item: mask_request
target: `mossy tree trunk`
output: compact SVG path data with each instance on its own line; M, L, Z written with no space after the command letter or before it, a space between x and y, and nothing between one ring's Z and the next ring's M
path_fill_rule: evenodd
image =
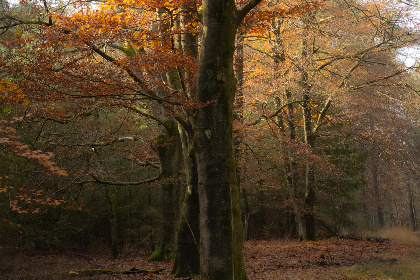
M242 156L242 136L243 116L244 98L243 94L244 74L244 46L245 34L241 29L236 36L235 70L235 75L237 82L237 87L235 100L234 107L234 121L237 122L237 127L239 128L234 129L234 150L236 161L239 162ZM247 193L245 187L241 185L242 172L243 172L241 168L238 163L236 170L238 184L238 187L240 191L243 228L244 228L244 237L245 241L248 237L249 217L249 206Z
M197 86L197 101L205 106L197 108L195 132L195 154L197 162L198 176L198 188L200 208L200 236L201 274L204 279L215 279L219 280L230 279L247 279L245 271L242 252L243 240L243 233L239 205L239 192L237 184L236 169L233 147L233 105L235 93L235 79L233 69L233 58L235 47L236 30L247 12L261 1L252 1L241 10L237 11L234 0L204 0L202 4L203 10L203 36L198 69Z
M160 176L163 180L162 187L162 214L160 231L158 244L154 253L147 259L150 261L165 261L173 258L176 232L178 206L181 186L180 178L182 167L182 148L176 120L172 118L168 118L163 121L164 127L155 142L155 146L159 157L160 165Z
M171 274L176 277L184 277L196 275L200 273L200 266L199 243L200 238L199 225L199 208L198 185L198 181L197 166L193 146L192 138L188 136L182 128L180 128L180 133L184 151L184 160L187 185L187 189L185 193L184 203L181 209L181 220L178 233L178 238L174 265Z
M200 266L199 243L200 238L199 227L199 208L197 167L194 150L194 132L192 128L194 124L193 112L189 111L183 125L179 124L179 132L181 139L183 150L183 157L185 170L186 184L186 189L183 204L180 205L180 223L178 231L175 259L171 274L176 277L191 277L200 273ZM197 35L190 32L189 26L195 23L196 8L193 2L185 2L180 9L180 27L186 30L180 36L179 40L175 42L175 48L181 51L184 56L195 59L198 58L198 52ZM178 69L181 83L175 87L186 91L189 99L195 100L197 91L194 83L190 81L195 77L195 73L191 73L185 70Z

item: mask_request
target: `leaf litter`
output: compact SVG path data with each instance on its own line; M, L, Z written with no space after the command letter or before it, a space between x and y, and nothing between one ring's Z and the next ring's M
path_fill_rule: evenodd
M244 245L244 257L248 276L250 280L289 279L351 279L346 277L343 268L372 263L380 263L392 265L399 262L401 258L409 256L415 250L420 251L420 243L407 244L397 243L387 239L340 239L335 238L311 242L300 242L293 240L254 240L246 241ZM145 260L153 252L142 249L137 249L133 245L124 247L119 260L112 260L108 249L104 248L93 250L86 250L82 253L61 251L57 252L38 252L33 250L10 248L0 248L0 279L23 279L27 280L48 279L142 279L146 280L177 279L170 276L172 262L149 262Z

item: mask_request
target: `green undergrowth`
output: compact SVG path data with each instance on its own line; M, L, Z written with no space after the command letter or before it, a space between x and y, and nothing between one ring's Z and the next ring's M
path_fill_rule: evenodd
M346 269L348 270L345 275L350 279L382 279L405 280L420 280L420 246L414 246L411 250L400 257L396 256L396 260L391 262L387 261L375 261L363 264L355 265Z
M386 264L380 263L359 265L352 267L346 276L350 279L391 279L395 280L399 279L404 280L410 280L420 279L420 264L412 262L413 263L406 263Z

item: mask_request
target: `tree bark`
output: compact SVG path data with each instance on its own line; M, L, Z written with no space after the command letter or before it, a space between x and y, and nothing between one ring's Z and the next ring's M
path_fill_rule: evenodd
M411 227L413 232L416 232L417 230L417 224L415 212L414 197L414 192L412 186L408 185L408 192L409 208L409 212ZM408 184L410 184L409 182Z
M203 36L198 69L197 86L197 101L204 106L197 108L197 114L195 132L195 149L198 171L198 186L200 206L200 245L202 277L206 279L215 279L219 280L230 279L247 279L245 271L242 252L243 240L242 225L240 217L239 196L236 173L236 167L233 148L233 106L235 91L235 79L233 71L233 60L236 30L246 13L260 1L252 1L252 5L246 5L240 12L236 8L234 0L204 0L202 4L203 10Z
M111 245L112 251L112 258L114 259L118 259L119 257L118 243L117 228L117 223L114 204L108 187L106 187L105 190L108 207L110 222Z
M311 85L309 81L309 63L313 48L310 46L309 41L311 39L311 35L309 35L309 25L314 15L310 12L303 19L304 24L301 48L301 61L299 85L302 91L302 95L303 99L302 108L304 132L304 141L308 147L305 171L305 183L304 204L303 202L304 209L299 218L299 222L302 223L299 227L299 240L315 240L315 218L314 209L316 193L315 192L315 177L314 173L315 169L310 156L311 152L315 144L315 136L312 129L312 119L310 102L311 98L310 92L311 90Z
M299 205L299 200L297 194L297 164L293 154L284 144L287 138L292 142L296 140L296 131L294 119L294 110L292 100L292 94L290 90L286 88L283 97L275 97L276 107L277 111L285 104L287 104L287 111L285 119L282 117L282 113L277 115L277 123L279 127L282 139L280 139L281 150L284 160L284 170L286 177L286 181L289 192L288 194L291 202L291 208L289 205L286 210L288 233L289 236L296 233L296 224L300 224L301 221L297 219L300 215L302 209ZM272 41L272 49L274 64L274 73L279 73L280 66L285 60L285 54L283 42L281 35L282 24L284 19L281 16L272 20L271 25L271 31L274 35ZM287 135L284 121L286 121L288 129L288 135ZM280 79L279 74L276 74L275 78Z
M163 261L168 260L173 257L176 232L177 218L177 214L181 183L180 180L180 175L182 167L182 148L177 123L173 118L169 118L164 121L165 126L155 143L159 158L160 164L160 175L163 180L162 189L162 212L161 225L158 245L154 253L147 259L150 261Z
M376 202L375 201L377 219L379 227L382 228L385 226L383 209L382 198L379 187L378 164L377 166L378 162L375 152L374 151L372 157L373 161L371 166L372 180L373 190Z
M244 44L245 34L241 31L239 31L236 37L235 61L234 65L235 71L235 75L237 83L237 88L234 106L234 119L237 123L238 129L234 129L234 148L235 158L238 163L241 159L242 153L242 134L241 127L243 124L243 115L244 99L243 95L244 73ZM242 219L244 231L244 238L246 241L248 237L249 217L249 206L247 193L245 187L241 185L241 181L242 171L241 167L237 164L236 171L237 179L238 183L238 187L240 191L241 205L243 205L242 210Z
M200 238L199 225L199 210L198 183L197 165L193 148L193 143L190 136L189 138L181 126L180 127L180 132L184 153L184 161L187 184L187 189L185 193L184 203L181 210L181 220L179 228L175 260L171 274L176 277L191 277L200 273L200 266L199 243Z
M311 111L310 104L309 89L305 88L303 108L304 126L304 138L305 142L310 150L307 151L307 159L305 170L305 183L304 206L304 210L301 216L301 222L306 224L302 227L302 232L299 232L299 240L316 240L315 227L315 216L314 212L315 198L316 197L315 190L315 177L314 172L315 168L310 155L311 151L314 147L315 142L315 138L312 132Z
M180 124L178 127L181 138L183 150L183 156L187 186L183 203L180 210L181 216L179 228L175 259L171 274L176 277L191 277L200 273L200 265L199 242L200 238L199 225L199 210L198 181L197 166L194 149L194 132L192 128L194 125L194 119L190 111L187 116L186 121L188 128L182 127ZM180 44L175 47L181 51L185 57L198 58L198 52L197 35L190 33L187 28L186 32L182 32L181 37ZM195 8L193 3L184 3L180 11L180 24L184 29L194 21ZM188 98L195 100L196 96L196 87L190 82L194 74L187 71L180 71Z

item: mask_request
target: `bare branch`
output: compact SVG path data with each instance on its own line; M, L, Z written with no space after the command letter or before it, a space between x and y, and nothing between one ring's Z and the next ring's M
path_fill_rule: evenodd
M125 186L129 186L140 185L153 182L159 180L161 176L160 175L156 177L148 179L142 181L134 182L121 182L109 181L101 179L92 174L89 175L95 180L91 181L86 181L83 183L92 182L106 185Z
M292 101L283 105L277 109L277 111L270 115L262 114L259 119L258 119L252 123L247 124L247 126L252 126L257 124L262 121L260 120L266 119L270 119L276 117L283 109L292 104L297 103L303 103L308 101L300 100L295 100L297 101Z

